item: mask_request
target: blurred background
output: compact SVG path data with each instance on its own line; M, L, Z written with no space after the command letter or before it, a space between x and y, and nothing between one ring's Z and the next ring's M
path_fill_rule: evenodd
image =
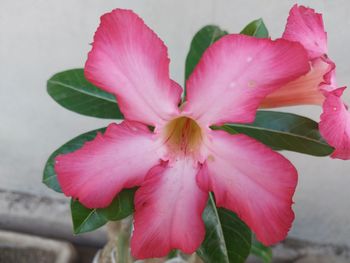
M65 198L46 188L41 182L43 167L49 155L57 148L70 139L84 132L107 125L110 121L77 115L59 106L46 94L46 80L55 73L66 69L83 67L95 31L99 23L99 16L115 8L131 8L142 17L145 21L164 41L168 47L171 60L171 77L182 84L184 77L184 61L192 38L196 31L208 24L217 24L231 32L239 32L249 21L263 17L273 39L280 37L284 28L289 9L296 3L311 6L324 15L324 19L329 38L329 56L336 62L338 81L340 85L350 84L350 53L348 49L350 42L350 2L346 0L329 1L325 0L312 1L268 0L85 0L28 0L24 1L8 0L0 0L0 190L5 192L25 193L32 198L61 200L66 208ZM284 154L293 161L299 172L299 183L295 197L296 220L290 233L291 237L322 243L330 243L350 246L350 162L314 157L286 152ZM15 223L3 219L16 207L16 200L12 200L12 206L5 205L3 198L0 224L0 228L16 228ZM28 203L33 225L26 227L40 233L40 219L41 213L36 206ZM302 113L318 121L321 109L317 107L298 107L291 109L297 113ZM60 214L57 207L48 205L46 209L55 215L51 222L56 222ZM54 224L51 231L63 231L69 236L71 229L58 229ZM70 223L62 207L62 219ZM345 99L350 104L350 92L345 93ZM19 221L16 224L28 224L27 220Z

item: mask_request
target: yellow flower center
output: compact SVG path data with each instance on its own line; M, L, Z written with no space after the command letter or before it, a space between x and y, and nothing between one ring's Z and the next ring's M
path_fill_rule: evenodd
M193 119L186 117L179 117L169 122L165 127L164 132L164 136L165 142L169 148L172 153L179 154L183 154L187 155L194 154L199 150L202 140L202 131L200 127Z

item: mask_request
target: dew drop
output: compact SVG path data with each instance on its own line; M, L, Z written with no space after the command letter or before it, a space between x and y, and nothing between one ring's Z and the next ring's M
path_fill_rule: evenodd
M232 88L236 86L236 84L233 80L231 83L230 81L229 87Z
M250 62L254 59L253 58L249 56L250 57L247 57L246 61L249 63Z
M135 127L130 128L134 131L135 131L139 130Z
M334 107L333 110L336 111L337 111L337 107Z

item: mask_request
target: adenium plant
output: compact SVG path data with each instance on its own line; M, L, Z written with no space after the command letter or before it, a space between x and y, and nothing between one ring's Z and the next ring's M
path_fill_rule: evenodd
M54 152L46 164L43 181L47 186L72 198L71 208L75 233L80 233L94 230L107 222L121 219L133 214L133 230L131 236L131 254L136 259L165 257L175 249L190 255L195 252L206 262L244 262L251 251L269 263L271 254L268 247L285 239L294 219L292 207L294 193L297 183L297 170L278 150L289 150L311 155L350 159L350 115L341 99L345 87L338 87L335 80L335 64L327 55L327 37L321 16L312 9L296 5L291 9L283 37L272 41L262 20L253 21L239 34L230 34L216 26L206 26L194 36L186 61L186 82L185 89L169 77L169 60L166 47L160 38L131 10L116 9L102 16L84 70L78 69L57 73L48 82L48 93L61 105L78 113L96 117L122 120L107 127L78 136ZM311 119L293 114L258 109L305 104L323 105L323 112L319 125Z

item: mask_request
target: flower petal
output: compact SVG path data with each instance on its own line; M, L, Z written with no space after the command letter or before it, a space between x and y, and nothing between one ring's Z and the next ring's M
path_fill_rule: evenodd
M326 56L322 58L325 62L329 64L329 70L324 76L324 81L325 82L321 83L320 88L322 91L327 91L329 92L338 89L339 86L338 85L336 79L336 66L334 62L329 58Z
M247 123L252 122L255 117L256 111L263 99L270 93L287 83L295 79L308 72L310 68L305 50L299 43L282 40L259 39L242 35L228 35L219 40L206 50L202 58L187 82L187 102L184 107L184 112L204 125L221 124L226 122Z
M196 182L196 175L199 169L198 165L194 161L183 159L178 160L171 164L167 163L154 167L147 176L145 181L137 191L135 197L135 202L134 229L131 244L131 249L133 256L139 259L165 256L173 249L179 249L188 254L193 253L199 247L205 236L205 228L202 219L202 213L205 207L208 197L208 193L202 191L198 186Z
M318 58L327 53L327 34L325 31L322 16L322 14L316 13L314 9L309 8L302 6L298 6L296 3L290 11L285 30L283 38L288 40L300 42L307 50L310 59Z
M169 60L166 47L159 37L148 27L144 24L143 20L134 13L128 10L117 9L101 17L101 23L95 34L94 39L93 47L89 54L85 67L85 75L87 79L99 87L116 95L120 107L126 119L143 122L147 124L154 125L162 121L162 119L167 119L178 111L177 105L181 98L182 89L178 86L173 84L169 77Z
M279 242L285 238L289 230L294 219L294 214L291 208L292 204L292 199L297 183L297 172L291 163L286 159L266 146L242 134L238 135L231 135L221 131L213 131L211 141L207 148L211 154L208 158L205 169L197 176L197 180L202 189L214 192L217 206L229 209L236 213L255 233L258 239L266 245L270 245Z
M302 76L295 80L285 85L279 89L268 95L263 101L260 107L265 108L270 108L287 106L300 105L306 105L310 104L315 105L321 105L325 99L320 86L326 85L330 85L329 75L334 69L334 64L324 59L319 58L314 60L310 71L306 75Z
M108 206L116 195L124 188L131 188L141 184L150 168L157 164L160 159L157 152L160 146L155 140L154 136L145 125L138 123L125 121L121 124L110 124L103 135L98 134L94 140L86 143L77 151L56 157L55 171L56 171L60 185L65 195L78 199L85 206L89 208L100 208Z
M323 112L321 116L321 120L319 124L320 133L326 140L329 144L336 149L330 157L346 160L350 159L350 112L348 111L346 106L341 99L341 96L345 88L340 88L330 92L325 92L326 99L323 105Z

